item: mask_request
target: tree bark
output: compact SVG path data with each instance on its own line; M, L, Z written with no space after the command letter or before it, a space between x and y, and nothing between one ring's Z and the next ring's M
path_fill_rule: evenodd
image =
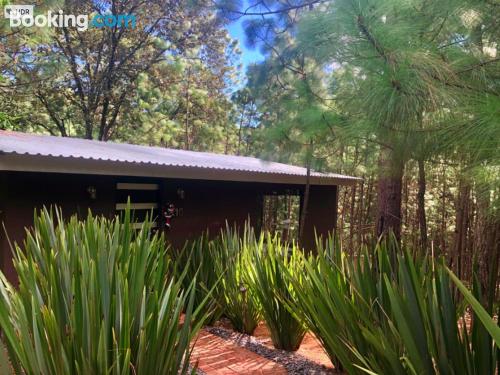
M238 157L240 155L240 151L242 138L242 132L244 119L246 108L246 104L244 104L242 110L239 126L238 133L238 142L237 153Z
M392 149L385 147L381 149L379 160L379 175L377 191L378 204L377 211L377 221L376 233L378 237L386 237L389 233L393 233L399 243L401 239L401 213L402 191L402 183L404 167L404 163Z
M446 169L444 166L442 176L443 180L441 197L441 217L440 250L439 248L441 254L446 254L447 248L447 217L446 202L447 190L448 192L447 181Z
M477 183L476 188L477 216L475 232L474 251L478 264L478 277L481 285L483 301L481 301L489 313L493 313L494 302L498 300L496 296L498 289L500 253L500 217L494 207L489 194L492 188L489 184Z
M184 126L185 136L185 142L184 149L189 151L190 147L189 132L189 127L190 105L190 96L189 92L190 88L190 80L191 68L189 67L188 66L186 78L187 76L187 81L185 91L185 99L186 105L185 122Z
M301 215L299 229L299 243L302 244L303 240L304 228L307 215L307 211L309 199L310 189L310 164L308 161L306 176L306 183L304 195L303 203L301 211Z
M418 181L417 204L417 211L420 233L420 246L423 252L427 251L428 244L427 223L425 207L426 180L425 171L425 165L423 160L419 158L418 163Z
M303 238L305 222L306 221L310 190L310 181L311 163L313 144L312 139L310 142L307 158L306 173L306 182L303 203L301 213L299 228L299 244L303 244Z
M365 194L364 187L365 176L362 176L362 180L360 184L360 190L359 201L357 211L357 236L356 249L359 249L361 247L364 227L363 223L364 223L363 213L364 205L364 198Z
M350 251L353 255L354 253L354 241L355 225L356 221L355 216L356 198L357 188L357 184L354 184L351 189L351 202L349 218L349 224L350 222L349 231L349 237ZM359 227L358 230L359 232Z
M229 123L226 123L224 128L225 132L225 137L224 154L228 155L229 143Z
M463 278L463 267L465 252L465 246L467 242L468 224L470 193L470 185L462 178L460 178L458 195L456 201L456 217L454 241L454 249L453 254L455 266L455 271L458 277Z
M373 224L372 220L374 216L372 213L374 204L374 176L372 172L369 177L366 191L367 199L365 212L363 214L364 222L363 220L364 233L371 232L368 228L372 228Z

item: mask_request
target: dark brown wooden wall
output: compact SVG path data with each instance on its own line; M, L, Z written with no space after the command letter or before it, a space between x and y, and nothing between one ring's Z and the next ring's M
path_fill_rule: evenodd
M167 234L167 238L176 246L181 246L187 239L196 237L203 231L208 229L210 235L217 235L225 225L226 221L231 225L235 224L241 226L248 218L255 227L260 227L262 208L262 184L254 184L230 182L185 180L163 180L162 199L163 204L173 203L180 210L181 214L173 218L171 228ZM184 191L184 199L181 199L178 193L179 188Z
M326 237L328 233L332 231L336 226L337 210L337 186L311 186L307 212L304 228L304 236L302 246L307 249L315 249L315 231L318 236Z
M96 214L112 217L115 213L115 205L117 201L116 182L160 183L160 204L174 203L177 208L182 210L182 215L173 219L171 229L166 236L173 245L180 246L188 239L194 238L207 229L215 236L226 223L241 225L248 219L257 229L261 226L263 195L294 193L303 194L303 186L260 183L167 179L156 179L108 176L13 172L0 172L0 221L4 223L11 241L23 242L26 227L32 225L34 210L44 206L57 205L61 207L66 217L75 214L85 217L89 208ZM314 243L314 228L322 235L335 228L336 214L336 186L311 186L308 215L304 231L306 247L312 247ZM0 232L0 266L9 279L14 280L15 276L11 261L11 252L3 228ZM90 185L96 188L96 199L92 200L87 190ZM178 194L179 189L184 190L184 200Z
M115 204L114 193L114 178L106 176L96 176L30 173L4 173L1 177L1 183L3 187L3 194L0 199L2 212L1 217L5 225L10 241L22 242L25 236L25 227L32 225L35 208L40 208L44 206L57 205L61 207L64 215L69 216L75 213L85 217L90 207L94 213L109 216L114 213ZM2 227L0 238L0 264L3 271L10 279L14 279L14 272L12 268L10 247ZM91 200L86 190L91 185L97 188L97 200Z

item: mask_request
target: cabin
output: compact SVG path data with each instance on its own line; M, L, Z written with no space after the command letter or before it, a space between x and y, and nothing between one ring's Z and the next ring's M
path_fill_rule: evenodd
M9 279L15 279L9 241L21 242L25 235L25 229L33 223L34 210L44 206L59 205L66 217L75 214L85 216L90 208L93 213L112 217L124 209L129 199L138 226L147 213L153 213L155 228L166 231L167 239L175 246L179 246L208 229L210 233L217 233L227 224L242 226L247 219L257 230L261 227L265 197L273 196L294 196L303 201L307 177L306 168L266 161L251 157L236 156L70 138L30 134L10 131L0 131L0 221L6 230L0 230L0 266ZM305 247L314 246L315 234L324 235L335 229L338 186L355 184L358 178L330 173L321 173L312 171L309 178L310 191L306 220L303 230L303 243Z

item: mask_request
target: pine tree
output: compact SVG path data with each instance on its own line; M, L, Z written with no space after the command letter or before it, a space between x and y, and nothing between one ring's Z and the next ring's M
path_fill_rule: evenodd
M25 118L27 124L55 135L72 136L103 140L122 138L132 130L126 121L134 117L129 113L137 108L137 92L139 83L144 90L147 79L153 88L168 89L160 84L179 78L181 71L175 71L176 67L196 66L198 80L184 92L196 91L193 96L200 105L209 107L205 101L219 101L231 80L231 62L227 52L232 48L223 21L205 1L193 3L164 0L145 2L132 0L122 1L115 0L68 2L56 0L37 5L36 9L41 12L62 10L69 14L132 14L137 18L135 27L116 27L90 28L83 31L73 27L12 29L10 34L4 36L0 63L5 59L8 63L3 66L4 78L2 95L15 97L25 104L31 114ZM204 119L198 114L207 111L199 110L197 114L185 115L183 125L201 132L202 125L193 125L198 121L211 121L220 114ZM183 103L186 114L193 104L193 100L188 100ZM156 75L160 70L173 74L166 77Z

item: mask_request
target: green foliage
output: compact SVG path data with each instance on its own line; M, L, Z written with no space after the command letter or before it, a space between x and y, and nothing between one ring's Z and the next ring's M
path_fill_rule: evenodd
M253 229L246 225L241 238L237 229L232 229L228 226L218 239L214 241L216 261L216 274L223 275L218 289L221 296L221 301L223 308L223 313L231 322L233 327L236 331L251 335L254 331L261 319L260 305L256 296L256 291L251 287L254 283L251 271L252 263L255 261L252 256L256 241Z
M282 243L279 237L268 234L262 234L254 246L252 267L251 271L252 277L252 288L262 307L262 314L271 334L272 342L276 348L292 351L298 350L306 331L304 325L289 308L285 301L296 301L300 294L303 267L303 261L298 247L293 243L290 250L287 243ZM292 275L294 279L293 284L286 275Z
M41 374L175 374L188 372L191 340L204 322L204 315L194 308L194 285L196 278L190 279L187 288L182 289L188 275L184 272L179 278L168 276L171 263L163 237L151 234L151 225L147 221L137 233L132 227L128 210L122 224L118 218L111 220L90 215L83 222L74 217L67 222L63 222L60 210L54 213L45 209L34 220L34 228L28 231L23 248L16 246L14 263L19 279L19 287L12 286L2 273L0 285L0 324L10 356L17 373ZM184 310L184 324L180 317Z
M197 239L187 242L183 249L177 252L174 257L176 261L173 267L173 273L179 275L186 273L184 280L185 287L189 287L189 282L195 275L197 281L195 286L194 301L195 306L202 305L209 316L208 323L212 324L223 315L230 319L234 329L243 333L252 334L261 319L260 306L252 286L252 276L251 271L256 240L253 230L249 226L245 226L244 235L240 238L239 230L228 227L217 238L210 240L209 234L205 233Z
M496 345L500 348L500 328L496 325L482 305L460 280L455 276L451 270L446 269L450 277L455 284L463 295L466 301L469 303L476 314L477 318L480 320L484 327L494 340Z
M184 288L189 288L191 284L191 280L196 279L194 295L194 305L202 308L208 316L207 323L212 323L219 319L222 313L220 299L216 289L223 274L216 272L217 268L215 249L212 242L209 238L209 233L205 232L198 238L192 241L187 241L183 248L179 250L173 250L175 262L172 272L183 281Z
M174 147L181 145L188 149L216 150L221 151L226 129L230 130L229 119L230 103L226 95L229 85L235 81L233 66L238 58L236 46L209 1L180 1L162 0L152 3L137 2L130 0L116 0L67 2L59 0L48 0L36 5L36 13L62 10L66 14L102 14L112 11L119 14L132 14L137 18L136 28L99 28L91 27L83 32L74 27L62 28L49 27L11 28L4 19L0 19L0 39L3 47L0 53L0 101L14 100L17 104L7 112L12 116L23 116L27 128L58 135L104 140L114 139Z
M307 325L321 341L334 363L339 363L349 373L394 374L496 374L498 352L491 338L498 336L498 327L494 326L492 319L479 307L465 287L460 287L481 320L473 319L470 331L466 327L463 309L459 307L454 299L448 271L442 264L431 259L414 260L408 252L398 253L396 261L391 261L392 249L395 245L388 242L381 244L371 253L365 250L358 259L349 258L330 240L325 250L320 247L318 256L305 261L305 280L291 277L298 298L289 306L300 312ZM490 337L485 328L490 329Z
M28 231L23 248L16 246L14 263L19 277L19 289L12 286L2 274L0 278L0 324L16 373L86 374L91 373L129 374L134 373L175 374L188 372L190 343L210 312L213 320L223 312L239 331L251 334L262 316L270 330L273 343L278 349L297 350L308 328L316 335L335 364L349 373L392 374L496 374L500 329L479 302L479 284L476 277L471 293L442 262L427 258L414 259L409 252L400 250L392 238L378 245L373 252L363 249L358 257L349 257L332 238L317 241L317 254L303 254L296 245L284 243L277 237L266 233L257 238L249 225L242 232L228 227L212 242L206 234L188 244L171 260L162 236L151 235L151 225L147 220L139 232L132 229L129 210L122 221L89 216L82 222L73 216L67 223L62 220L60 210L55 215L45 209L35 218L33 230ZM466 299L458 305L454 296L454 283ZM465 317L468 303L473 311L470 327Z
M221 60L216 67L210 67L200 61L178 57L169 57L162 63L155 67L147 74L141 74L137 81L137 87L131 107L124 120L131 127L124 127L116 136L122 140L154 145L203 151L208 150L218 152L226 152L234 140L236 127L229 118L231 104L224 91L224 84L220 81L224 76L224 67Z
M331 145L332 135L329 126L331 122L336 122L336 115L334 110L321 100L321 96L327 95L322 84L325 73L309 60L300 56L296 58L301 62L300 71L308 71L308 79L303 79L279 66L274 65L274 61L254 67L249 71L249 86L254 97L259 98L259 111L266 114L261 121L262 126L256 135L258 148L256 152L265 157L275 160L303 165L311 162L314 168L318 170L324 167L323 148L326 144ZM312 151L310 147L312 141L314 147Z
M8 114L0 111L0 129L4 130L13 128L15 123L16 118L13 118Z
M311 140L312 168L356 175L364 178L364 183L353 188L340 188L338 233L353 252L375 231L384 232L384 224L399 231L399 219L390 224L391 218L401 218L402 241L416 249L433 244L436 254L445 254L459 277L470 279L473 255L479 262L481 283L492 301L497 293L496 287L498 276L494 243L500 215L499 154L500 131L498 47L495 42L499 38L497 5L490 2L459 1L385 0L365 1L337 0L305 7L305 2L299 1L294 5L293 25L266 25L266 20L252 25L254 42L262 38L266 54L266 60L249 70L248 85L262 115L258 132L255 153L288 162L303 164L304 147ZM393 212L385 218L390 201L385 202L392 176L396 182ZM281 4L272 0L265 6L279 11ZM258 2L251 2L253 12L260 10ZM285 9L277 17L289 15ZM460 222L464 214L469 217Z

